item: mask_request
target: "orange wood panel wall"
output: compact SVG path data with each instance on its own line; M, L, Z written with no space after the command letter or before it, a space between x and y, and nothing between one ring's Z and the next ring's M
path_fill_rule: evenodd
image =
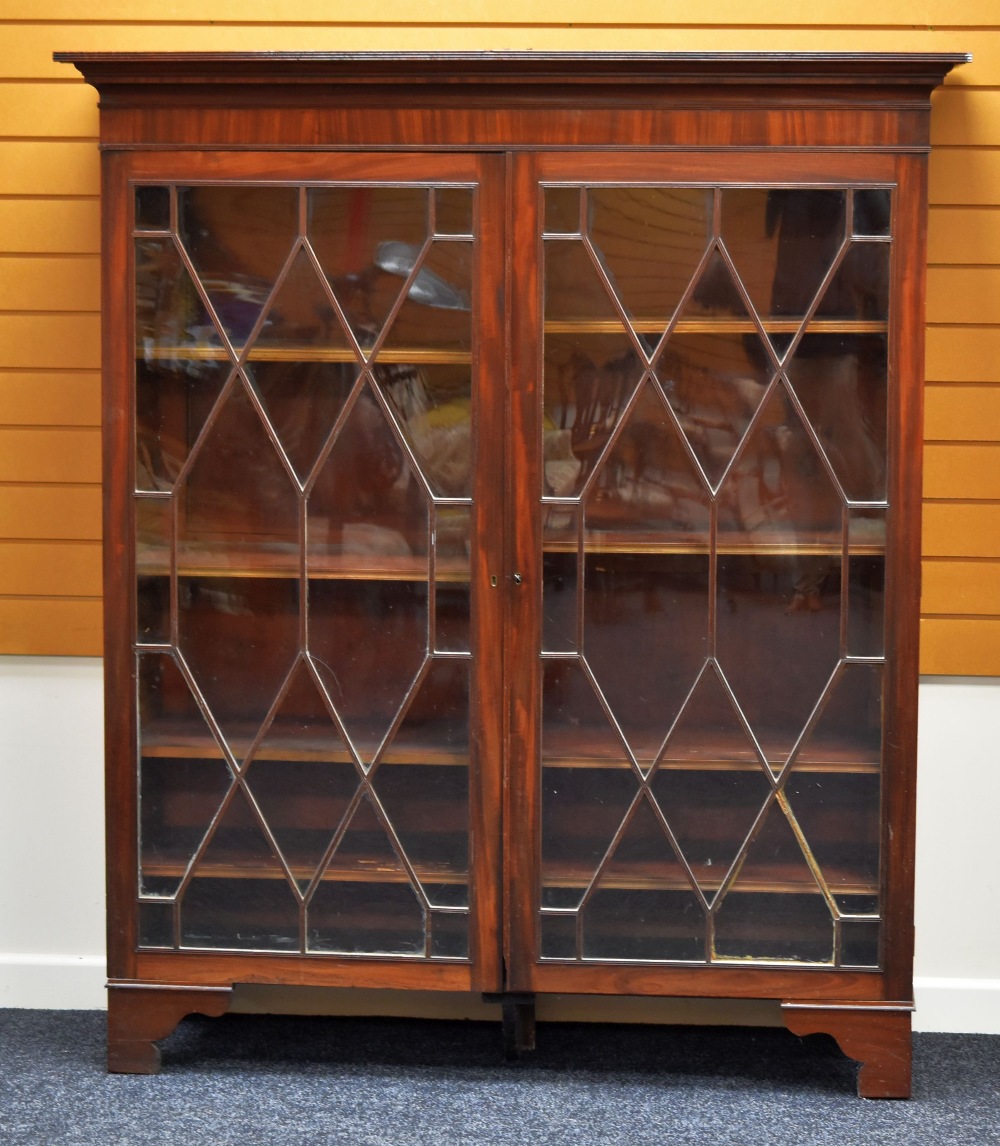
M871 50L972 51L975 62L954 72L935 99L931 188L922 649L923 673L1000 675L1000 6L993 0L819 0L807 6L788 0L713 0L695 10L683 0L438 0L384 0L363 10L344 0L177 0L154 8L139 0L29 0L0 14L0 464L0 653L100 655L99 233L96 97L71 68L52 63L53 50L458 49L637 50Z

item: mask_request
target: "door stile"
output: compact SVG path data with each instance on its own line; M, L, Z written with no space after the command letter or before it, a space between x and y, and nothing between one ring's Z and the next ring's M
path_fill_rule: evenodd
M506 989L514 993L531 990L532 966L537 956L536 921L540 826L539 758L540 742L540 695L538 650L541 619L541 525L536 503L540 479L541 407L539 400L541 364L540 190L536 155L513 156L508 168L510 241L509 247L513 279L508 289L510 388L507 509L511 541L505 587L509 596L508 631L509 738L504 816L505 933Z

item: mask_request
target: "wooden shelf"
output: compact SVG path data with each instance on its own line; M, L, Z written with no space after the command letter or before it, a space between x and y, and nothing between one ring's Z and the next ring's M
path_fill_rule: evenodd
M719 334L730 333L742 334L758 332L758 325L750 318L707 316L680 319L673 328L672 334ZM807 325L805 334L885 334L889 325L884 321L827 318L821 319L814 318ZM587 318L570 318L544 321L545 334L614 334L623 332L624 324L618 320L598 320ZM762 325L767 334L796 334L802 326L804 318L763 318ZM666 329L670 319L639 318L631 321L630 325L636 333L661 335Z
M247 547L243 548L228 545L201 549L186 547L178 556L178 575L184 577L267 578L296 578L300 577L299 550L294 543L278 548ZM307 578L317 580L409 581L427 582L429 578L429 560L426 555L386 556L381 555L369 557L355 554L326 553L307 555ZM144 577L169 575L169 554L165 547L141 545L137 548L137 572ZM435 567L436 583L468 583L471 575L468 559L437 556Z
M593 529L587 531L584 542L584 554L708 555L710 551L707 535L698 533L666 535L635 531L605 531ZM842 545L840 533L818 533L791 540L787 534L758 532L729 536L720 532L716 546L716 553L721 556L765 557L770 556L842 556ZM867 541L851 544L850 556L885 556L885 541ZM562 539L549 537L542 544L545 553L576 552L578 547L575 538ZM551 511L563 508L563 503L548 503L543 506Z
M472 351L425 348L399 348L385 347L372 359L362 359L350 348L332 347L303 344L284 346L254 346L245 359L249 362L320 363L353 363L360 367L397 364L418 366L423 365L471 365ZM225 348L213 346L143 346L140 338L136 351L137 360L149 362L200 361L215 361L232 362L232 357Z
M740 877L730 893L789 894L820 894L816 882L786 865L755 865L753 879ZM620 863L613 874L602 876L599 888L624 890L691 891L690 883L680 875L659 875L650 870L650 865L633 865L630 870L622 870ZM826 865L822 871L831 889L836 895L857 895L874 896L878 894L878 883L859 878L856 874ZM543 888L584 888L589 886L593 871L567 865L564 869L552 864L543 876ZM728 866L720 864L716 866L692 865L693 873L703 891L710 893L717 891L728 873ZM542 915L565 916L568 912L542 908Z
M324 872L323 881L374 883L410 883L405 871L398 867L388 867L379 861L359 857L350 864L333 862ZM284 878L284 873L276 863L267 866L255 864L235 853L230 858L201 864L196 868L195 877L225 880L275 880ZM465 885L469 880L468 872L456 872L450 869L425 865L413 868L421 884L447 883ZM181 878L186 871L187 863L183 858L148 861L142 863L143 876L147 878ZM297 861L292 857L286 857L293 876L297 881L309 881L315 873L315 864L309 865ZM451 910L466 911L466 907Z
M542 761L543 768L602 769L631 769L622 749L621 756L611 757L601 748L608 740L607 726L577 727L556 732L545 730ZM705 729L703 746L681 753L674 749L668 749L668 758L660 763L659 768L674 771L747 772L763 771L759 760L745 740L736 736ZM814 739L805 745L793 768L796 773L877 774L881 771L880 760L861 744L827 738L819 742ZM651 735L640 740L634 737L633 750L638 752L642 760L651 760L660 748L667 729ZM782 753L773 755L775 771L792 750L793 744L789 738L772 736L764 738L767 743L787 741Z
M140 747L142 758L191 759L220 759L221 752L215 740L192 720L161 720L147 726ZM255 760L308 761L346 763L353 759L331 726L306 733L283 734L280 727L273 726L255 756ZM405 729L398 733L381 761L386 764L469 766L469 747L450 747L425 724L418 735ZM228 743L237 760L243 760L258 729L245 725L229 735ZM374 731L355 737L355 744L364 761L370 760L380 742L380 734ZM251 764L249 774L252 785L253 768Z

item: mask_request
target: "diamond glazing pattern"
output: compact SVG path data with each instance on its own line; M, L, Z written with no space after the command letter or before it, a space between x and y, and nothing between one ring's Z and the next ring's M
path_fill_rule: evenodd
M136 414L140 843L140 946L468 958L470 581L473 193L469 187L379 186L219 186L137 188L135 259L137 314Z
M709 962L746 959L871 966L879 963L881 683L886 479L886 411L890 193L879 189L545 187L543 452L542 803L540 938L542 959ZM852 840L836 829L847 816L856 826Z

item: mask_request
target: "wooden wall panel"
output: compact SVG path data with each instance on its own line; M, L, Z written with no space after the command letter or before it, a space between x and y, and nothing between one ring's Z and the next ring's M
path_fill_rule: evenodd
M1000 559L1000 502L925 501L923 512L923 553L927 559L934 557L979 557Z
M100 375L94 372L68 372L60 373L7 371L0 374L0 426L99 426L101 419L100 392Z
M930 193L926 446L924 672L1000 674L1000 608L994 591L1000 562L1000 239L1000 13L995 0L819 0L806 8L789 0L720 0L696 10L658 0L546 0L470 0L459 7L450 0L384 0L359 20L357 6L339 0L177 0L154 10L135 0L38 0L0 24L0 401L0 651L97 653L100 613L93 563L101 527L94 427L98 425L100 340L97 292L99 184L96 97L69 68L51 61L53 50L495 49L972 51L975 62L955 71L934 99Z
M925 439L937 442L946 440L971 441L1000 441L1000 385L932 384L927 385L925 393Z
M0 598L18 595L29 597L60 596L71 590L78 596L94 598L101 596L101 544L96 541L76 541L59 540L46 542L24 541L0 541Z

